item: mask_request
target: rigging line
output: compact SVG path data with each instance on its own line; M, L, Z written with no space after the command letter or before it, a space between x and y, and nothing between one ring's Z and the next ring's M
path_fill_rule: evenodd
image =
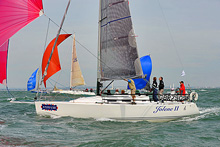
M8 86L6 86L6 87L9 97L11 96L11 97L15 98L13 94L12 95L8 88Z
M52 87L53 86L55 85L50 81L48 80Z
M178 57L180 63L182 67L183 70L184 68L184 67L181 59L179 55L179 53L177 49L177 47L173 38L173 35L172 35L170 27L168 23L165 15L164 12L160 3L160 0L157 0L159 4L159 6L161 10L163 16L168 29L169 33L170 36L175 50Z
M64 85L56 81L51 78L47 80L52 80L53 82L57 82L57 84L58 84L64 87L68 87Z
M6 87L9 97L12 96L14 98L15 98L14 95L12 95L8 88L7 83L7 73L8 67L7 69L8 66L6 62ZM8 62L8 58L9 48L9 42L10 42L8 38L7 42L8 40L7 53L7 60ZM3 42L3 44L4 44L4 43Z
M56 80L54 85L55 87L58 82L60 78L62 71L60 71L58 75L57 80Z
M46 50L46 46L48 37L49 29L51 19L49 17L48 20L49 18L47 29L45 41L44 48L44 52Z
M40 74L42 66L42 64L40 64L40 67L38 73L38 81L37 90L36 97L38 97L39 91L40 88L41 90L42 85L39 84L40 80ZM51 19L49 18L48 17L49 21L48 22L46 34L44 47L44 51L45 53L47 41L49 32L49 28ZM42 56L42 58L43 58L43 57ZM40 87L39 88L39 86L40 86Z
M75 39L76 42L83 48L87 51L94 57L102 63L107 67L113 72L116 73L113 69L108 66L105 62L100 59L94 54L86 47L78 41ZM51 23L52 22L59 27L59 25L51 19ZM68 34L69 33L62 28L61 30L66 33ZM118 76L123 80L125 79L121 76ZM49 18L45 13L44 15ZM72 38L74 37L72 36L71 36Z
M160 0L157 0L159 4L159 6L161 10L163 16L168 29L169 33L170 36L175 50L178 57L180 63L182 67L183 72L184 71L184 67L181 59L179 53L177 49L177 47L172 34L171 31L170 27L168 23L164 12L161 5ZM186 76L186 81L188 84L188 79Z

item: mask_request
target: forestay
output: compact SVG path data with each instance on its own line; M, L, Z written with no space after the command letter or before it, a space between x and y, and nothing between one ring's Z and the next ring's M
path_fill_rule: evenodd
M100 68L101 80L108 80L126 78L131 78L143 75L142 74L142 70L140 62L138 55L136 41L134 31L132 25L131 17L129 8L129 4L128 0L101 0L101 7L100 34Z

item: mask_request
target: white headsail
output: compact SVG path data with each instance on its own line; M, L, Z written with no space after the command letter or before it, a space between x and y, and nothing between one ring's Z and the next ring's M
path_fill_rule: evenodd
M70 85L70 87L73 87L81 85L85 85L85 82L80 68L78 60L76 53L75 35L74 33L73 44L72 55L71 70Z

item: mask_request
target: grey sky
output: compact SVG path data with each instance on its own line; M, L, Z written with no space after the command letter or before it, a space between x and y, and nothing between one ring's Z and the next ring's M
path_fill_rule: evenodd
M159 5L158 0L130 0L130 4L131 14L135 32L138 36L137 41L139 56L150 54L153 62L153 71L152 76L163 76L166 86L173 84L178 85L180 80L184 80L188 84L195 86L220 87L220 16L220 0L159 0L170 29L176 48L175 50L165 19ZM11 88L25 88L27 80L35 69L40 66L44 49L45 38L48 20L46 16L42 16L13 36L10 41L10 45L8 61L8 86ZM98 20L98 0L87 0L83 1L73 0L72 1L63 29L70 33L76 32L76 39L90 50L92 53L97 54ZM77 43L77 52L82 71L87 85L92 86L96 85L96 68L97 63L96 58L93 57ZM59 46L60 59L62 68L59 82L67 86L69 85L69 78L71 55L72 39L70 38ZM68 0L44 0L44 10L46 15L59 24L62 18ZM58 28L51 22L47 44L55 37ZM186 74L185 78L180 76L184 67ZM181 56L178 60L177 52ZM181 66L180 60L182 61L183 67ZM52 78L57 79L57 75ZM5 88L1 84L0 88Z

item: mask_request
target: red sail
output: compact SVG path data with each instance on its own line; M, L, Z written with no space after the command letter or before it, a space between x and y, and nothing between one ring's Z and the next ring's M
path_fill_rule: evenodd
M47 79L48 79L53 75L60 70L61 70L60 61L59 62L58 48L57 48L60 43L61 43L71 35L72 34L61 34L60 36L59 34L58 40L55 47L51 60L48 67L47 73L44 79L44 84L46 88L46 83ZM42 65L42 77L45 71L45 69L47 65L51 52L54 45L55 41L56 38L54 38L49 44L46 49L43 56Z
M9 40L8 40L1 46L0 47L0 83L6 86L7 84L7 58L8 48L8 44Z
M38 17L43 14L43 9L42 0L0 0L0 46L1 46L11 37L17 32L28 24L32 21Z

